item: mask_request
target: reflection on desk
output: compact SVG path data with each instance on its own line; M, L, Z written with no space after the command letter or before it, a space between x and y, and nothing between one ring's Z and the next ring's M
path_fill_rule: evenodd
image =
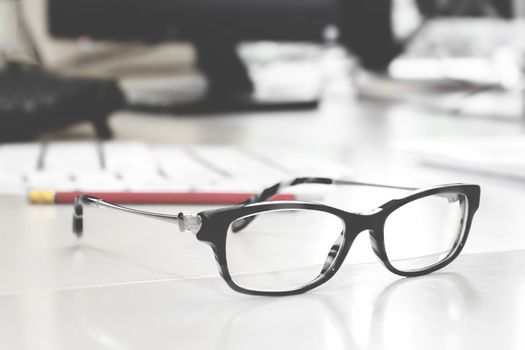
M323 288L300 296L276 298L242 296L225 288L219 278L168 280L84 288L60 291L37 291L20 294L5 294L0 296L0 331L2 348L28 348L55 349L60 347L82 349L104 348L125 349L152 347L165 347L191 349L396 349L524 349L525 341L522 330L525 325L525 251L472 255L462 257L445 271L418 278L399 279L384 272L379 264L346 265L338 275Z

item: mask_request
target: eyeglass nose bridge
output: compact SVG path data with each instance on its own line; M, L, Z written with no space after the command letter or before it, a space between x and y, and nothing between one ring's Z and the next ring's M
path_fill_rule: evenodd
M382 228L384 221L383 208L380 207L363 213L355 214L351 220L352 224L352 231L347 233L347 238L349 241L350 246L347 247L349 249L354 240L361 234L364 232L368 233L372 248L375 254L381 259L382 253L380 232L382 232Z
M379 207L369 211L361 213L353 214L349 221L356 237L354 239L361 233L368 230L369 231L378 230L381 225L383 214L383 208Z

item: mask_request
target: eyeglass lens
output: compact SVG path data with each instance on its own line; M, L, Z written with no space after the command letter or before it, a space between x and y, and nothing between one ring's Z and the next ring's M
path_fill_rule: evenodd
M393 267L400 271L408 272L425 269L442 261L454 252L464 232L468 205L467 199L464 195L455 193L442 193L415 200L397 209L387 217L384 228L384 238L386 254Z
M226 253L228 268L234 282L241 287L252 290L265 291L284 291L291 290L304 286L318 277L322 271L330 266L342 243L344 227L344 223L338 216L322 211L289 209L291 210L277 210L254 214L255 218L248 225L238 232L234 232L235 221L229 226L226 242Z

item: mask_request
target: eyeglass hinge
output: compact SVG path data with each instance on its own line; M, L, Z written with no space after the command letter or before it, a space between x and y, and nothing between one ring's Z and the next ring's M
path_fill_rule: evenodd
M179 228L181 232L184 232L188 230L192 232L193 234L197 234L200 230L202 225L202 219L199 215L184 213L185 212L180 212L177 217L178 219Z

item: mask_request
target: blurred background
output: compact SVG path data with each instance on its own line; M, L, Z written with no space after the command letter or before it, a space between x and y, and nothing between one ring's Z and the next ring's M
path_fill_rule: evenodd
M465 180L500 181L505 187L520 186L524 178L523 93L525 2L506 0L419 1L415 0L290 0L284 1L204 0L198 1L0 0L0 192L24 194L30 189L96 190L170 190L183 188L191 190L254 189L296 174L346 176L363 179L420 184ZM158 148L168 145L188 159L159 156ZM274 167L271 171L244 169L245 162ZM248 152L256 153L258 161L246 160ZM206 150L192 151L191 147L202 147Z
M321 341L329 348L400 348L457 347L524 348L525 290L524 274L525 142L524 76L525 60L525 0L0 0L0 308L0 338L8 348L57 348L67 343L88 348L134 348L138 344L170 342L185 348L228 347L229 342L265 346L269 340L308 343L317 350ZM481 184L483 198L462 256L443 273L420 279L400 279L367 263L339 273L326 288L300 299L241 299L220 282L212 253L189 234L173 235L173 226L96 210L86 214L86 235L81 244L71 233L71 205L34 205L28 200L54 202L58 193L92 192L146 192L207 193L206 201L168 205L148 202L146 208L160 212L200 211L213 206L238 203L237 195L249 196L266 186L297 176L325 176L411 187L461 182ZM296 193L300 200L322 201L351 211L366 212L396 197L400 191L363 187L313 186ZM347 262L376 262L368 235L362 233L353 244ZM279 338L260 333L262 313ZM33 190L46 190L35 197L27 196ZM209 324L212 335L204 333Z

